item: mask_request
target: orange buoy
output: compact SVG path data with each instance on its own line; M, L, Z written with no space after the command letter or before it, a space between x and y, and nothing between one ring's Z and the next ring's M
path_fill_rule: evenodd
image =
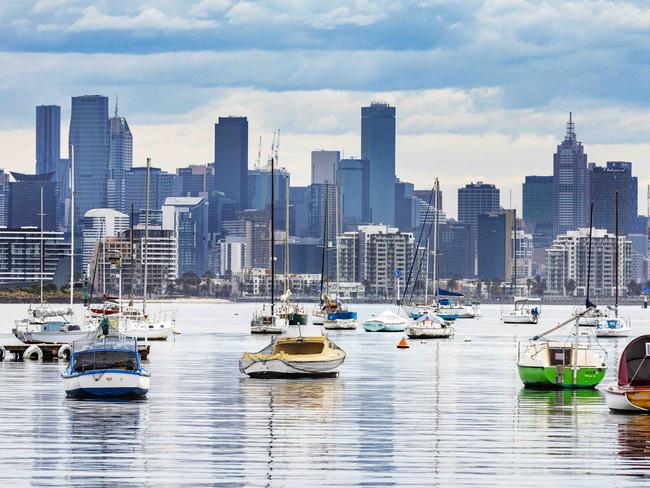
M397 346L397 348L405 349L410 347L408 343L405 338L402 338L399 342Z

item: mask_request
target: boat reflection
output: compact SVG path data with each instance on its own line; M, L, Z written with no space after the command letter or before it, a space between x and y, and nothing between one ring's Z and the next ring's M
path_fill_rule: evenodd
M650 457L650 415L642 413L640 414L630 414L620 413L618 414L612 414L612 418L616 419L618 426L618 442L619 448L618 455L627 458L645 458ZM647 472L647 464L644 464L638 468Z
M579 411L586 411L594 406L603 404L604 398L600 390L594 389L579 389L573 390L569 389L555 390L537 390L526 388L522 388L519 393L519 409L533 410L538 409L548 414L561 414L572 415Z

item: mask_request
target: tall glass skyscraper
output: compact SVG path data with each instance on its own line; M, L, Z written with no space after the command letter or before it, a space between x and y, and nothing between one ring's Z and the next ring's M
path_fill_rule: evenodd
M36 107L36 174L56 173L60 158L60 107L55 105L44 105Z
M133 138L128 124L126 119L117 115L117 107L116 105L115 116L109 120L110 133L109 146L109 170L107 186L107 199L108 207L121 212L125 212L125 181L124 183L125 172L132 168L133 158Z
M69 145L74 147L74 161L75 187L75 253L80 266L81 237L83 219L86 212L95 208L105 208L107 204L106 196L108 171L109 149L108 98L103 96L95 95L72 97L72 106L69 133ZM72 159L72 148L69 155Z
M553 239L553 176L532 176L525 176L525 181L522 186L523 204L523 218L526 223L532 227L533 237L533 245L537 248L545 248L550 247Z
M248 122L246 117L220 117L215 125L215 168L216 190L221 191L227 196L236 200L242 210L247 208L248 198Z
M343 220L342 227L344 231L351 230L355 230L358 225L369 222L369 161L364 159L341 159L338 165L336 173L336 182L340 189L341 193L341 215Z
M368 107L361 107L361 158L370 160L369 169L369 196L370 218L373 223L380 223L391 226L395 224L395 137L396 131L395 108L385 103L374 102Z
M553 221L554 227L553 232L554 236L564 234L568 231L588 226L589 220L589 211L590 191L587 155L581 142L577 141L574 124L570 113L565 137L562 143L558 146L553 158L553 177L554 181L553 202Z

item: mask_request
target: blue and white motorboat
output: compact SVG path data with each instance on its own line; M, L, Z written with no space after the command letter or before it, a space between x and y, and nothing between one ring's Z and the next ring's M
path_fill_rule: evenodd
M96 339L75 341L72 346L72 351L68 367L62 374L66 395L73 397L90 397L94 396L119 398L142 397L146 396L150 383L150 373L142 367L136 339L117 337L105 337Z
M325 329L332 330L352 330L356 329L357 323L357 312L342 310L341 309L328 313L323 325Z
M378 315L371 318L363 323L363 328L368 332L403 332L409 324L408 320L396 314L390 310L386 310Z
M599 317L595 326L595 333L597 337L626 337L630 335L631 329L629 322L620 317L616 314L613 316Z

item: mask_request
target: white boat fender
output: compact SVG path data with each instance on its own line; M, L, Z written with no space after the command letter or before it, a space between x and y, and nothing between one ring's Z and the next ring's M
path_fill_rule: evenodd
M464 342L471 342L471 338L468 336L467 335L464 339Z
M72 349L70 345L66 344L63 344L59 349L57 353L57 355L60 359L64 359L65 360L69 359L71 354Z
M0 361L4 361L7 355L7 352L4 346L0 345Z
M32 345L26 349L23 354L22 358L25 360L33 359L33 355L36 355L36 359L41 361L43 357L43 353L41 349L36 345Z

